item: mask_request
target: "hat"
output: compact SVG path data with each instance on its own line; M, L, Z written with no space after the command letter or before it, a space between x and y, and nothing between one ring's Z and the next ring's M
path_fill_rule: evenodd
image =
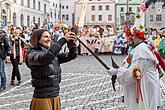
M145 40L145 33L146 35L144 26L141 15L139 14L138 13L135 17L135 22L134 20L133 26L129 27L125 30L126 36L127 37L135 36L139 38L140 39Z

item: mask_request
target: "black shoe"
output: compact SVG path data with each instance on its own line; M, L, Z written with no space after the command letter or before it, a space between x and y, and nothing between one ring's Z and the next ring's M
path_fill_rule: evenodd
M19 80L17 84L18 87L21 83L21 80Z
M4 91L6 88L7 87L0 87L0 92Z
M13 79L10 84L13 85L15 85L15 83Z

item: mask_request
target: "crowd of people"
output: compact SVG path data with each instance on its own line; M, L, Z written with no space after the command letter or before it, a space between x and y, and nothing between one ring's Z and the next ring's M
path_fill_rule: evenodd
M127 106L132 110L135 110L135 106L137 107L136 110L150 110L156 110L160 105L160 88L159 79L160 75L158 71L154 70L165 70L165 64L163 59L165 56L165 28L160 29L159 31L154 29L145 30L145 32L142 32L134 27L132 30L128 29L117 34L113 34L107 29L102 29L102 32L100 32L101 27L99 28L93 28L87 27L78 30L76 27L69 27L63 26L59 24L55 24L49 29L39 28L36 24L33 28L21 27L23 28L10 26L5 30L0 29L0 66L1 84L0 93L6 89L6 82L5 63L10 61L13 67L10 84L19 86L21 83L21 76L19 68L23 61L25 61L29 69L30 67L32 78L32 86L35 88L32 101L30 106L31 110L40 110L41 108L45 108L45 110L53 109L54 110L60 110L59 84L61 81L61 71L60 64L67 62L76 58L77 56L77 51L81 55L91 55L91 53L87 51L87 49L77 41L75 36L78 36L82 42L86 45L96 54L101 54L105 53L119 55L128 55L124 61L124 65L127 64L127 66L117 69L111 68L108 72L111 76L116 75L118 76L117 79L121 85L123 85L125 92L124 98ZM152 95L154 98L150 99ZM139 89L133 89L137 87ZM47 100L43 100L44 97ZM37 75L40 73L42 75Z

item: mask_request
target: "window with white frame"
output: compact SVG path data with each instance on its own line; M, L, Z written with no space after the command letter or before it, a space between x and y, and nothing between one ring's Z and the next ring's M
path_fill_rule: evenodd
M99 11L102 11L102 7L103 6L99 5Z
M101 21L102 21L102 15L98 15L98 20Z
M124 7L120 7L120 12L124 12Z
M66 19L68 22L69 18L69 15L67 13L66 15Z
M95 15L92 15L92 21L95 21Z
M106 10L109 10L109 5L106 5Z
M108 15L108 21L112 21L112 15Z
M94 11L95 11L95 6L91 6L91 10Z
M153 21L153 15L150 15L150 21Z
M156 15L156 21L162 21L162 15L158 14L160 15Z

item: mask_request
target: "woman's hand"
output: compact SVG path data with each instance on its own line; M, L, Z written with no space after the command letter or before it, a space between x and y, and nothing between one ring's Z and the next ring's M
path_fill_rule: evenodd
M75 33L71 32L69 32L65 35L66 41L67 39L67 44L68 48L76 47L76 39L77 41Z
M75 44L76 40L76 36L75 33L71 32L68 32L65 36L65 40L66 38L67 42L74 42Z

